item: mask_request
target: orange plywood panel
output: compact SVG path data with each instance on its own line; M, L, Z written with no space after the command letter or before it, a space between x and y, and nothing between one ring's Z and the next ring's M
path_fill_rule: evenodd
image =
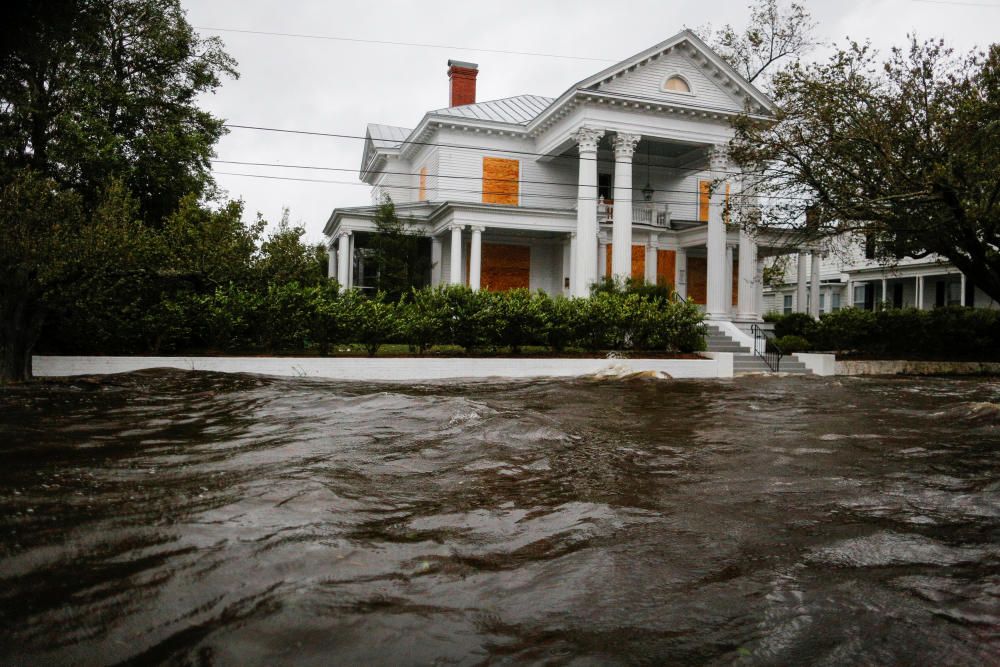
M689 256L687 260L687 294L695 303L703 305L706 304L707 285L707 260L703 257L695 257Z
M657 250L657 271L656 282L660 285L674 285L675 278L676 258L676 253L672 250Z
M530 246L484 243L482 250L482 263L481 284L483 288L493 291L504 291L517 288L528 288L530 284Z
M645 263L646 247L643 245L632 245L631 262L631 278L638 280L644 280L645 276Z
M699 199L698 214L698 221L707 222L709 217L709 211L711 188L711 181L707 180L700 180L698 183L699 191L698 195Z
M514 159L483 157L483 183L482 202L509 205L519 205L519 161Z
M422 166L419 173L419 192L418 201L426 201L427 197L426 196L427 168Z
M732 272L732 305L737 305L738 301L739 279L738 280L739 264L738 257L734 262L734 266Z

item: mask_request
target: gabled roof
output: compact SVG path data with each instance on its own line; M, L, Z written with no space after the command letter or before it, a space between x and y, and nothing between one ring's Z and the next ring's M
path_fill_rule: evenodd
M375 148L399 148L412 131L412 128L406 128L395 126L376 124L367 124L367 135L370 137Z
M552 103L555 99L536 95L519 95L501 99L439 109L429 112L432 115L439 115L523 125L527 124L536 117Z
M725 74L747 94L765 108L771 111L775 110L775 105L765 94L755 87L713 50L690 29L684 29L670 38L644 50L583 80L572 86L564 95L582 89L593 89L602 82L642 65L666 51L684 42L688 43Z

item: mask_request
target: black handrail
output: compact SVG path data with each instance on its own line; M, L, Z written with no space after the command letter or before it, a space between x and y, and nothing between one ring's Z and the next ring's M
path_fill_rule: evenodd
M757 324L751 324L751 331L754 337L753 354L758 357L760 357L772 372L779 372L781 359L784 355L780 349L774 342L774 338L765 330Z

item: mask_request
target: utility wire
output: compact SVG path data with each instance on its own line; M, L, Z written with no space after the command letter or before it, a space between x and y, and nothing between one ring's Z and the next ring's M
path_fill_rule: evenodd
M210 27L204 26L191 26L195 29L211 32L232 33L283 37L370 44L468 51L474 52L564 59L586 61L611 63L619 61L609 59L561 54L538 52L528 52L511 50L480 48L463 46L423 43L368 39L339 36L292 33L242 29Z
M601 163L614 163L614 160L603 160L599 158L585 158L579 155L552 155L536 152L485 146L481 146L428 142L413 140L399 141L400 146L407 144L415 145L480 151L537 157L547 157L580 161L585 160ZM229 128L295 134L310 136L317 136L356 140L365 140L369 138L364 135L360 135L267 127L225 123L225 127ZM709 170L703 168L691 167L672 166L666 168L675 170L704 172ZM723 170L711 172L732 175L745 175L745 172Z
M911 0L914 2L919 2L927 4L952 5L960 6L981 7L1000 9L1000 4L991 4L972 2L959 1L941 0Z

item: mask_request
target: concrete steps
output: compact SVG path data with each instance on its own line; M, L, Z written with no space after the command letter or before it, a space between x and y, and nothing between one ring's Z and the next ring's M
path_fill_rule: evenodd
M750 349L741 345L719 329L709 323L708 328L708 335L706 339L708 351L717 352L728 352L734 354L734 375L740 375L773 372L762 359L754 355ZM809 374L810 372L803 363L791 356L786 356L781 359L778 372L794 374Z

